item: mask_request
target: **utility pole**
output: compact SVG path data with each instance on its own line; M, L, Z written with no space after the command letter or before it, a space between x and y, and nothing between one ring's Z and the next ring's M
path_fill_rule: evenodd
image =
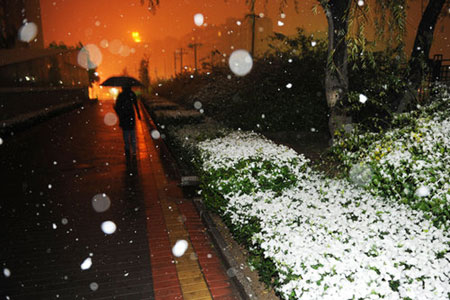
M214 67L214 58L216 54L219 54L220 56L220 52L216 49L214 50L212 50L211 53L211 71L213 71Z
M175 51L174 54L174 76L176 76L176 67L177 55L177 51Z
M191 43L187 46L190 48L193 48L194 50L194 57L195 73L199 72L198 71L197 66L197 47L202 46L202 44L200 43Z
M247 14L246 17L248 17L251 19L252 25L251 23L252 28L251 47L251 54L252 58L254 57L255 45L255 36L256 18L259 16L255 14L255 1L257 0L251 0L251 4L250 10L251 10L250 14Z
M183 72L183 55L188 53L184 51L182 47L181 47L179 51L180 59L180 69L182 74Z

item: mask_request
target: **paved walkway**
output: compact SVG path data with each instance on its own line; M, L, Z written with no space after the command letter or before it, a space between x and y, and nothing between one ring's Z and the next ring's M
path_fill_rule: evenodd
M209 239L206 230L192 202L184 197L178 185L177 173L162 141L152 139L150 134L154 127L148 116L137 124L138 150L137 160L127 161L123 155L123 145L120 128L108 125L112 110L112 102L105 101L89 105L45 122L11 137L2 137L0 169L2 184L0 193L0 299L239 299ZM178 239L188 241L188 250L181 258L173 257L171 249ZM100 227L106 221L112 221L117 229L113 234L105 234ZM81 263L92 261L91 267ZM107 208L109 198L111 205Z

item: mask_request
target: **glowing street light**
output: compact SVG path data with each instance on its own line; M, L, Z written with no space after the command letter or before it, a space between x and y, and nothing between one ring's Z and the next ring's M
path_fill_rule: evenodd
M142 40L139 32L132 32L132 36L133 40L137 43L140 43Z

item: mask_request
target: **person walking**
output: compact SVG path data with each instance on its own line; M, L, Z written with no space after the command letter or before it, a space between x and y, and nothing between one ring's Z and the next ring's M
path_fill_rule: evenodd
M136 156L136 145L135 122L135 114L134 109L136 110L137 118L141 119L139 108L137 103L137 99L136 95L132 90L130 86L123 86L121 92L118 96L115 104L114 109L119 119L119 126L122 128L125 147L125 154L127 158L131 155Z

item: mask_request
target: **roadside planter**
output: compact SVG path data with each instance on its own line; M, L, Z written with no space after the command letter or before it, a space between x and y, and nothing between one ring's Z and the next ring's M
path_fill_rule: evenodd
M253 260L263 278L269 273L273 285L284 299L448 299L450 262L448 233L433 226L432 222L425 219L423 213L401 204L387 201L343 180L327 179L309 169L307 159L286 147L277 145L253 133L233 132L227 136L198 143L202 170L203 194L207 205L223 216L241 241L247 241L251 253L258 254L263 258Z
M250 262L265 283L273 286L283 300L331 299L358 300L363 299L450 300L450 235L445 217L448 212L449 191L449 119L442 113L429 117L419 118L411 117L415 123L385 134L385 141L375 134L354 135L351 142L342 139L338 154L352 171L349 180L330 179L312 170L304 156L285 146L278 145L255 133L229 130L221 130L219 126L204 123L172 128L167 132L174 146L186 154L200 178L201 194L205 205L220 215L228 225L236 240L246 246L250 254ZM416 203L433 204L434 209L425 209ZM408 189L413 192L411 197L406 197L400 192ZM434 112L447 111L436 103Z

